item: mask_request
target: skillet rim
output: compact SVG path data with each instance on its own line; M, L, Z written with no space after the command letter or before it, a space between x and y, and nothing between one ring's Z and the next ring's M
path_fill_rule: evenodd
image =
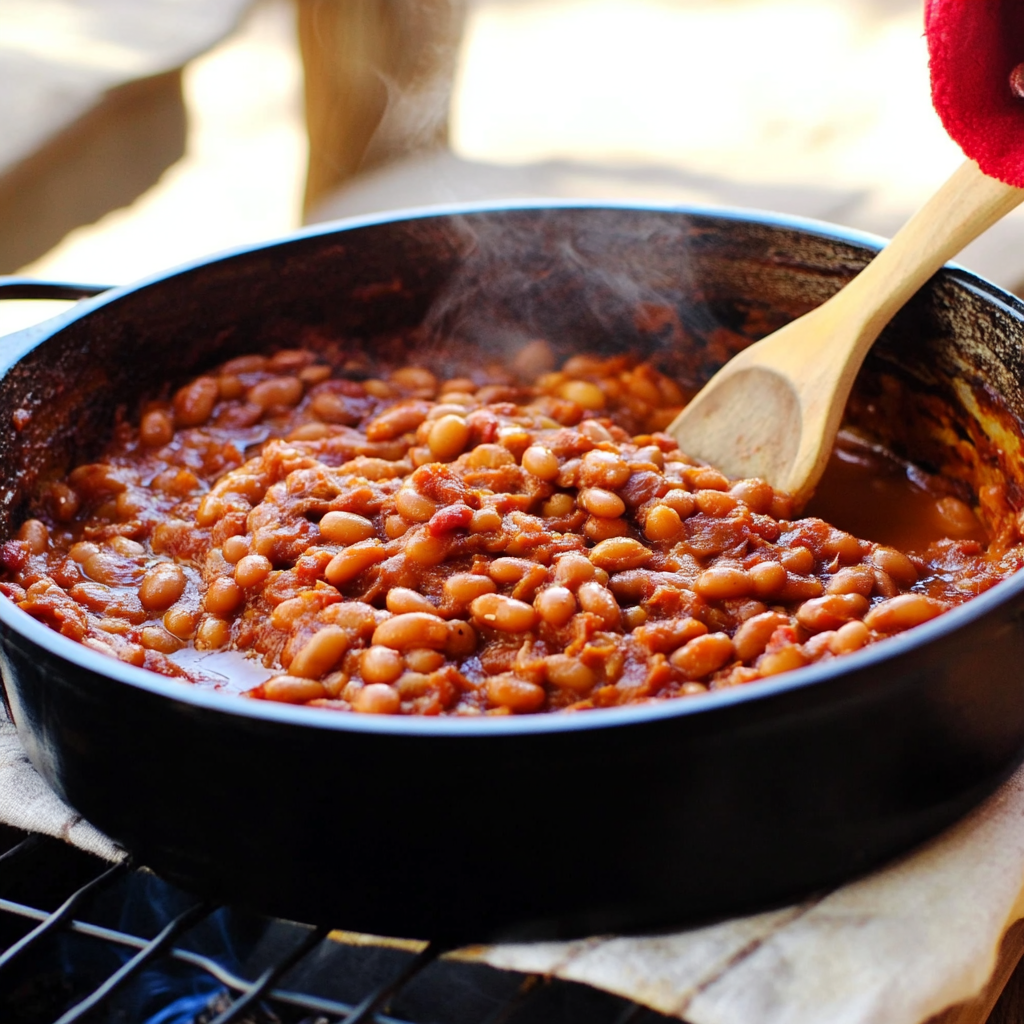
M976 597L913 629L834 660L790 671L772 679L685 698L653 702L572 715L548 714L467 718L346 714L268 701L256 700L167 677L104 656L48 628L8 600L0 600L0 623L29 641L76 666L141 691L206 710L297 727L317 727L327 731L373 733L396 736L463 736L548 734L639 725L685 716L705 714L816 686L902 658L1018 599L1024 612L1024 573L1022 569ZM147 287L217 263L304 240L391 223L435 217L557 209L647 211L717 219L784 229L877 251L886 243L880 236L808 218L737 207L625 201L528 199L483 201L410 208L352 217L306 227L273 239L248 243L189 261L100 293L45 321L0 338L0 380L28 353L96 310ZM941 271L1024 323L1024 301L956 263L947 263Z

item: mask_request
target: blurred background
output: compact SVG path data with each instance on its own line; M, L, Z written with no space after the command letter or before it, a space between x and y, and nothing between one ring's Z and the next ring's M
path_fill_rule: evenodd
M379 210L464 199L534 196L634 199L755 207L831 221L889 236L963 159L931 111L921 0L2 0L0 24L0 272L79 282L120 284L238 244L270 239L305 223ZM960 261L1012 290L1024 289L1024 212L1018 211L967 250ZM55 312L54 303L0 303L0 334Z

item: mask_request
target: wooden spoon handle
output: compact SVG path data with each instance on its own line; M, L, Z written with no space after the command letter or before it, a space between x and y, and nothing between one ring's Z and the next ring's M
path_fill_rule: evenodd
M963 247L1024 200L1024 190L986 176L972 160L963 165L852 282L820 306L739 353L721 369L668 428L684 452L712 463L731 476L759 476L792 494L799 505L807 499L823 472L855 377L866 354L885 325L915 292Z
M1024 201L1024 189L1014 187L984 174L973 160L967 160L959 168L878 254L856 279L828 302L863 323L848 357L856 370L881 330L918 289L949 260L983 232Z

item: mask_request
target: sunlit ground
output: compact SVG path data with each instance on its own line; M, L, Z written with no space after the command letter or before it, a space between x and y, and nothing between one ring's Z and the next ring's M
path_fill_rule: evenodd
M781 182L858 186L883 182L895 193L911 196L939 183L960 158L930 106L920 4L886 0L873 4L851 0L685 0L657 3L632 0L563 0L557 3L486 3L475 8L455 104L455 147L467 155L488 160L516 162L553 156L581 156L630 162L643 159L734 177Z
M786 185L778 205L801 212L801 190L828 188L861 196L848 216L855 226L891 232L963 159L945 135L930 106L919 0L478 0L470 11L453 106L453 150L476 161L513 164L564 157L612 166L639 165L681 169L722 179ZM120 283L235 245L269 238L298 226L305 160L300 69L288 0L263 0L236 36L191 65L184 76L191 126L187 156L135 204L76 231L24 272L40 277Z

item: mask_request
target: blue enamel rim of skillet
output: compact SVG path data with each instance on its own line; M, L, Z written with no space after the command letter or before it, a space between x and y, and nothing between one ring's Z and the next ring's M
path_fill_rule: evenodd
M338 712L246 698L173 680L100 654L48 628L9 601L0 599L0 620L16 632L77 666L170 700L226 714L329 731L412 736L464 736L537 734L596 730L699 714L812 686L821 686L854 670L880 666L960 629L1024 593L1024 570L1000 582L986 592L913 629L825 663L819 663L746 685L695 696L573 714L550 713L518 716L458 717L382 716ZM540 199L457 204L394 211L321 224L270 241L245 245L189 262L84 300L58 316L0 339L0 376L5 375L22 357L72 323L129 294L184 273L250 253L321 236L398 221L536 209L617 209L674 213L765 225L876 250L886 244L883 238L809 219L733 208L634 202L544 200ZM980 293L1014 317L1024 320L1024 304L997 286L952 263L943 269L954 273L960 284Z

